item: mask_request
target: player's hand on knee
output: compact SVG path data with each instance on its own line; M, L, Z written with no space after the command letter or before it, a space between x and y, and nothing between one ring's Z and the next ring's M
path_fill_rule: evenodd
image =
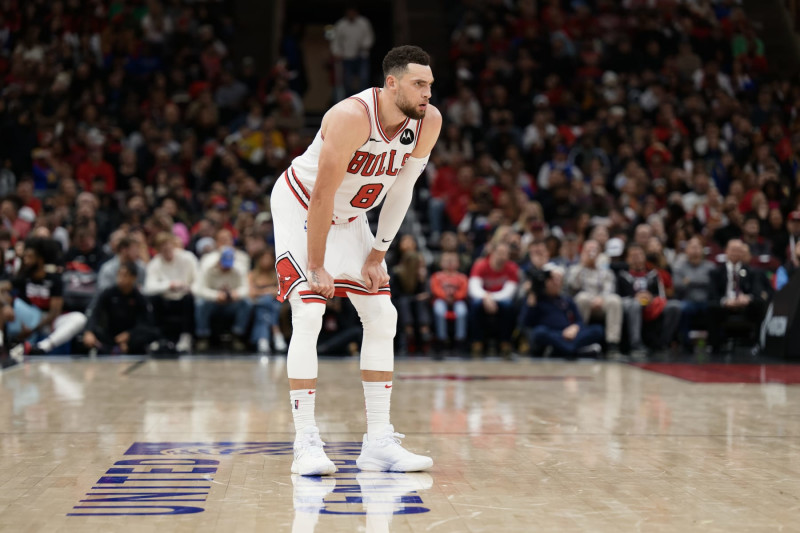
M381 264L383 263L367 262L362 269L362 274L367 290L372 293L377 293L380 287L384 286L389 282L390 278L388 274Z
M327 298L333 298L335 290L333 277L323 268L309 270L309 286L311 290Z

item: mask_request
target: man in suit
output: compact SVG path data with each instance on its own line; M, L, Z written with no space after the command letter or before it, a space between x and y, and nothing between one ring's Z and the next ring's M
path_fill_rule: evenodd
M746 244L739 239L732 239L727 243L725 251L726 261L719 265L712 275L711 282L711 300L709 308L709 321L714 325L709 332L709 340L714 352L719 354L722 343L726 340L723 325L732 316L742 316L752 323L755 329L763 316L766 305L767 287L763 286L762 275L747 264L748 249Z

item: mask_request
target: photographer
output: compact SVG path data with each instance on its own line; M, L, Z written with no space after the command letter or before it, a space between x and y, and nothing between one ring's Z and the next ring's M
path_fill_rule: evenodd
M564 274L562 268L547 264L540 275L534 281L534 292L528 296L528 304L532 305L527 314L526 326L531 329L530 338L533 356L541 356L547 347L552 347L553 355L567 357L588 353L599 355L601 348L600 343L604 336L603 327L598 325L586 325L583 320L576 304L570 297L562 294Z

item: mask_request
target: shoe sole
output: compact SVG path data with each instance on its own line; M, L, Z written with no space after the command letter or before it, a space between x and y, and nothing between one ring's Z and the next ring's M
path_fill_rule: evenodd
M358 467L361 471L382 472L413 472L427 469L433 467L433 459L427 458L415 462L403 463L393 463L376 459L364 459L360 456L356 462Z
M291 467L291 473L300 475L305 476L318 476L334 474L337 470L336 466L333 463L316 468L301 472L298 467L294 460Z

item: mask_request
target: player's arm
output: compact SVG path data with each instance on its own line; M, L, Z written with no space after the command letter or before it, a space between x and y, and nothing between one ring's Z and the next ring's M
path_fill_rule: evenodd
M324 117L321 131L324 139L319 159L317 178L309 200L307 224L307 242L308 260L307 271L310 289L328 298L332 298L334 294L333 278L324 270L324 262L327 237L332 220L335 194L342 182L353 153L368 140L370 130L369 119L363 106L354 100L344 100L332 108Z
M415 149L397 176L395 181L387 193L382 205L375 241L362 271L368 290L375 293L380 286L388 282L388 277L381 265L387 251L400 228L412 200L414 185L426 166L428 159L439 136L442 124L442 116L437 108L429 104L426 113Z

